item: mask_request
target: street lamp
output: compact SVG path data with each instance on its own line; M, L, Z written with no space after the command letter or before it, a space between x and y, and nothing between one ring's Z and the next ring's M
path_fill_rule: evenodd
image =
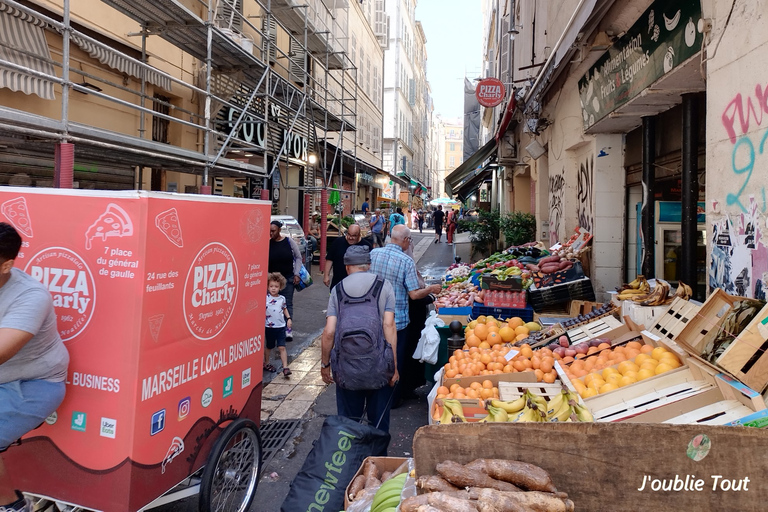
M317 163L317 156L313 153L311 153L308 158L309 164L313 165Z

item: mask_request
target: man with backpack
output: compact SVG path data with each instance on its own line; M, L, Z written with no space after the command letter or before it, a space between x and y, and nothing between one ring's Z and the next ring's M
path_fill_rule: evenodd
M401 208L397 207L395 213L390 214L389 222L390 236L391 236L393 228L398 225L405 225L406 221Z
M355 245L348 248L344 256L344 261L348 276L331 290L326 316L326 324L322 337L321 374L325 383L337 382L336 397L338 414L356 420L361 419L365 410L369 424L388 433L392 391L399 378L396 365L397 337L395 318L396 301L392 285L385 280L370 272L371 256L367 247Z

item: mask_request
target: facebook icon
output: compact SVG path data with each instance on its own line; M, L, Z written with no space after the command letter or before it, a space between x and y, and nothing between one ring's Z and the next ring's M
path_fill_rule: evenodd
M152 415L151 426L151 435L155 435L163 430L165 426L166 416L166 409L161 410L156 412Z

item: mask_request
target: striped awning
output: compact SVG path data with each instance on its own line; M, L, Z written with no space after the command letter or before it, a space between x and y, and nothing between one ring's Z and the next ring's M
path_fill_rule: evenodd
M96 60L109 67L136 78L141 79L142 66L138 63L131 60L114 49L109 49L91 42L73 33L70 40ZM145 68L145 73L146 81L155 85L167 91L171 91L172 80L158 72Z
M53 77L55 73L44 31L44 23L36 18L0 2L0 88L6 88L27 94L35 94L44 99L54 100L54 84L51 80L29 73L2 65L9 63Z

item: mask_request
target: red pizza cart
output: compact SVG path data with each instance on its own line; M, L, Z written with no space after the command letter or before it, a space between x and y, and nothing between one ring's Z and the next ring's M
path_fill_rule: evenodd
M261 405L264 328L270 206L268 202L207 196L139 192L109 192L1 187L0 192L0 221L12 223L23 236L23 246L15 265L43 283L52 294L60 333L70 354L66 397L60 407L39 427L1 455L14 485L29 495L55 503L60 510L138 511L200 491L201 511L246 511L256 490L262 460L258 427Z

